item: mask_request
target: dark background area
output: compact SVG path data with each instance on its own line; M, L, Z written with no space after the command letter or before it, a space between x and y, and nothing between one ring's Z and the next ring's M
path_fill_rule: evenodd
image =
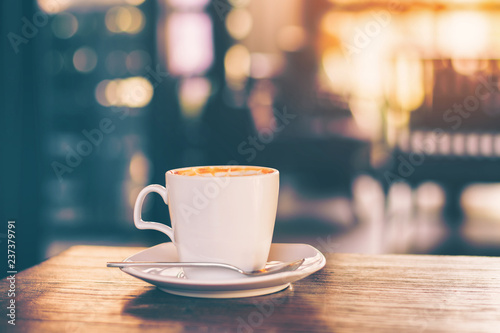
M75 244L137 245L148 246L167 240L155 231L136 231L132 221L132 206L139 189L150 183L164 184L164 171L179 167L199 165L248 164L275 167L281 171L281 191L274 241L311 243L323 251L378 253L500 254L500 213L495 209L500 198L498 165L500 153L497 47L495 37L497 8L494 3L484 7L468 3L459 9L444 0L439 10L432 4L412 8L412 2L393 8L388 2L284 1L128 1L109 0L98 4L79 1L6 1L1 3L0 92L1 159L0 174L0 245L6 253L7 220L15 220L16 269L24 269ZM461 44L454 44L453 14L460 18L464 10L474 14L463 22L484 44L464 36ZM167 208L158 196L147 199L145 218L169 223ZM424 36L402 44L394 32ZM387 25L374 14L383 12L390 19ZM460 104L462 113L452 109ZM421 16L428 19L414 23Z

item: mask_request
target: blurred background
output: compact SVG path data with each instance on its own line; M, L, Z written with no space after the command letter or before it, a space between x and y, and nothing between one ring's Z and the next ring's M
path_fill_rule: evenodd
M1 126L0 241L6 245L7 220L16 220L17 269L28 267L75 244L90 244L150 246L168 240L159 232L135 230L131 213L138 192L149 183L164 184L165 170L192 165L245 164L275 167L281 171L281 187L274 241L310 243L325 252L463 254L468 255L500 255L500 233L500 2L483 0L412 1L354 0L10 0L1 2L0 94ZM168 209L158 196L147 197L144 218L169 223Z

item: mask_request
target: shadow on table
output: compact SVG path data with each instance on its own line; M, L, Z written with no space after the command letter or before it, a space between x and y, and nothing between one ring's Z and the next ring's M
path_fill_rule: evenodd
M317 311L314 307L309 308L302 298L296 295L293 286L280 292L268 295L248 298L224 299L215 299L193 298L178 296L166 293L158 289L152 289L127 302L123 308L122 313L150 322L143 324L161 325L161 323L180 324L186 329L205 329L210 331L251 332L255 330L262 330L267 331L277 329L285 331L302 330L308 331L313 320L315 328L323 326L328 331L327 323L318 318Z

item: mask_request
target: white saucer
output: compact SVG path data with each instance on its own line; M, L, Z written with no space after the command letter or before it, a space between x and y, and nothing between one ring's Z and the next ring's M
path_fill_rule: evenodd
M265 276L249 277L244 277L236 279L216 281L194 280L185 277L181 268L126 267L121 269L126 273L156 286L163 291L173 294L191 297L212 298L233 298L257 296L276 292L286 288L293 282L302 279L324 267L326 260L322 253L310 245L304 244L272 244L268 261L292 261L305 258L304 263L296 270L292 272L284 272ZM178 258L175 246L171 243L163 243L147 249L129 257L123 261L156 261L177 262Z

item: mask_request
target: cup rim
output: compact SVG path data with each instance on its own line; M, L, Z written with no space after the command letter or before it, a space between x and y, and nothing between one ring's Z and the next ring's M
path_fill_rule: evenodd
M233 167L244 168L260 168L270 170L273 172L262 174L258 174L242 176L232 176L231 178L266 177L275 175L280 173L277 169L269 167L252 165L203 165L201 166L195 166L185 167L168 170L165 174L165 176L169 175L170 176L179 177L194 178L209 179L215 177L228 177L226 176L217 176L209 177L198 175L189 175L189 176L173 173L177 171L195 168L229 168Z

